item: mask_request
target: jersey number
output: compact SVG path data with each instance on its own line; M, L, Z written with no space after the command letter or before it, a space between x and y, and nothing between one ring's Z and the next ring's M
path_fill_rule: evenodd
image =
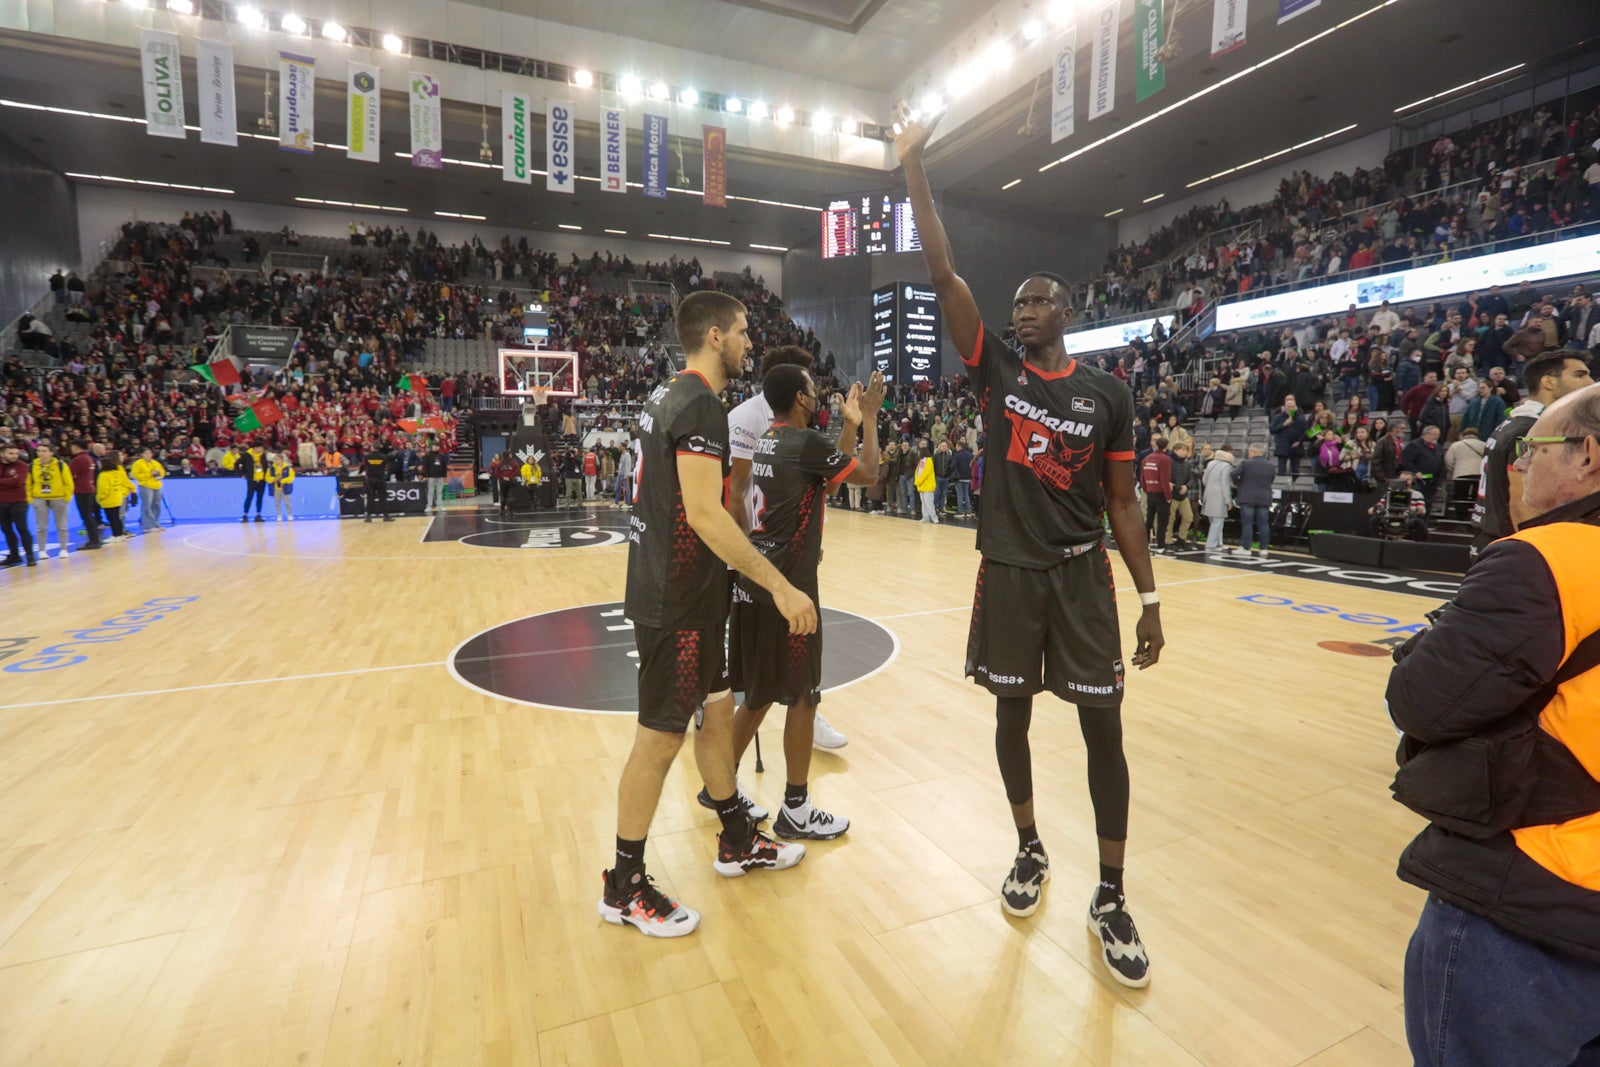
M641 450L641 452L636 461L633 475L632 498L632 503L637 503L639 498L640 487L642 483L642 475L645 458Z
M1027 456L1030 461L1045 453L1049 446L1049 440L1042 434L1034 432L1031 436L1026 449Z
M765 532L764 524L766 508L766 502L764 493L759 484L752 484L751 488L752 496L752 534Z

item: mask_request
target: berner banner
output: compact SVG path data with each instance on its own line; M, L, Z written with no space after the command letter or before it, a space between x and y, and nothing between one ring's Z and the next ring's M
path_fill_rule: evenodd
M186 139L184 116L180 44L176 34L163 31L140 30L140 43L147 135L180 139Z
M627 133L626 113L620 109L601 106L601 166L602 190L611 193L627 193L626 175L627 171L626 161Z

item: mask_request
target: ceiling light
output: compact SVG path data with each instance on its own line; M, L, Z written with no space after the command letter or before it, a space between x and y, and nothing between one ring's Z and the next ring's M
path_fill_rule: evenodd
M938 93L929 91L922 96L920 103L920 110L930 118L943 112L945 108L945 103Z
M581 89L588 89L592 87L594 83L594 77L592 72L586 69L579 69L573 72L572 77L572 84Z
M260 29L265 27L265 17L259 10L247 4L236 9L236 19L242 25L250 29Z
M1022 179L1018 178L1007 183L1001 187L1002 191L1005 191L1010 189L1021 183Z
M1162 193L1144 199L1142 203L1147 204L1152 203L1161 199L1166 195Z
M382 39L382 45L385 50L392 53L401 53L404 49L404 42L402 38L395 34L391 33L385 33Z
M167 10L178 15L190 15L194 13L195 8L192 0L167 0L166 5Z
M123 0L124 5L130 7L138 9L144 9L147 5L147 0Z
M1125 209L1120 207L1112 211L1105 213L1104 217L1109 218L1113 217L1122 213Z
M762 100L756 100L751 103L747 112L751 118L760 119L766 118L769 113L767 105Z
M749 246L753 249L776 252L788 252L788 246L779 246L754 243Z
M608 234L625 236L629 232L625 230L607 228L603 231Z
M435 211L434 214L439 217L479 221L486 221L486 216L472 214L441 211ZM364 205L354 205L359 207Z
M642 82L637 76L629 74L622 77L619 82L619 90L626 97L635 98L641 95L643 90Z
M687 106L696 106L699 101L699 94L693 87L683 89L680 93L678 99L680 104Z
M741 99L736 97L727 97L724 102L724 110L730 113L737 114L743 110L743 103Z
M1039 39L1043 33L1043 25L1037 20L1030 20L1022 26L1022 33L1025 40L1031 43Z
M1042 173L1108 143L1255 72L1267 67L1303 48L1309 47L1324 38L1360 21L1399 1L1383 0L1374 6L1307 38L1260 62L1209 84L1197 91L1082 147L1038 168Z
M793 109L787 106L781 106L776 113L776 121L781 124L787 124L794 121L795 115Z
M670 94L668 87L663 82L656 82L650 86L649 94L652 99L659 101L663 101L667 100Z
M810 123L811 127L818 130L831 131L832 127L832 117L826 110L819 110L812 113L810 119Z
M571 231L580 231L581 233L582 228L580 225L566 224L558 224L558 228Z
M1520 63L1515 65L1421 99L1394 109L1395 115L1408 110L1439 99L1513 72L1525 67L1527 63Z
M1012 57L1012 49L1008 41L1002 40L995 40L986 51L987 62L993 67L1002 68L1010 64Z
M336 43L343 43L347 37L347 31L337 22L330 21L324 23L322 29L322 36L327 39Z
M1054 0L1049 9L1051 19L1059 24L1067 24L1075 15L1073 0Z
M952 99L959 99L972 87L967 79L967 71L963 68L956 68L950 72L946 80L946 89L948 96Z
M859 128L857 121L848 117L841 120L840 127L841 132L847 136L855 136Z
M305 21L293 13L288 13L280 16L280 28L285 32L298 35L305 33L307 27Z
M167 188L195 192L205 192L226 195L234 195L234 190L230 189L141 179L135 179L116 176L70 172L66 172L66 176L75 180L92 181L160 188Z

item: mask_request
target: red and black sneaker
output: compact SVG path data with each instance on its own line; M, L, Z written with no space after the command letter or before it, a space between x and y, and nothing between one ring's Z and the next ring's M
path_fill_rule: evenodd
M598 908L600 917L615 925L631 924L646 936L666 938L685 936L695 931L700 920L699 913L667 897L641 867L632 876L629 884L620 887L614 886L611 870L602 872L603 892Z
M752 870L764 869L779 870L795 866L803 859L806 851L804 844L777 841L763 833L752 830L752 835L739 845L730 845L726 832L718 835L718 854L713 866L717 873L725 877L738 877Z

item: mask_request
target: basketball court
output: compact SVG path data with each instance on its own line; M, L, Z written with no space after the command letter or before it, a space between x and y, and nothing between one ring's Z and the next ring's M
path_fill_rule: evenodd
M1083 917L1097 871L1081 741L1072 709L1044 697L1032 729L1040 827L1055 872L1039 914L1022 921L1003 915L997 895L1015 846L993 751L992 699L960 676L976 558L970 530L833 512L821 583L829 655L822 712L851 739L844 750L816 753L811 781L819 802L853 820L846 838L814 845L797 870L726 881L711 871L716 816L694 803L700 783L687 750L668 779L648 848L652 873L705 917L695 937L659 942L602 923L594 907L613 842L616 782L631 743L632 635L620 613L625 567L624 511L602 506L502 522L486 507L394 522L189 526L0 580L6 618L0 665L0 1063L859 1063L1404 1064L1401 960L1422 896L1394 879L1395 859L1420 822L1388 798L1394 735L1382 712L1388 650L1456 587L1441 576L1374 574L1306 560L1209 564L1201 553L1155 559L1168 646L1158 667L1130 678L1124 721L1133 781L1128 896L1153 962L1149 989L1130 991L1109 980ZM764 728L766 773L741 768L746 787L769 807L782 796L781 715ZM1126 647L1138 604L1118 562Z

